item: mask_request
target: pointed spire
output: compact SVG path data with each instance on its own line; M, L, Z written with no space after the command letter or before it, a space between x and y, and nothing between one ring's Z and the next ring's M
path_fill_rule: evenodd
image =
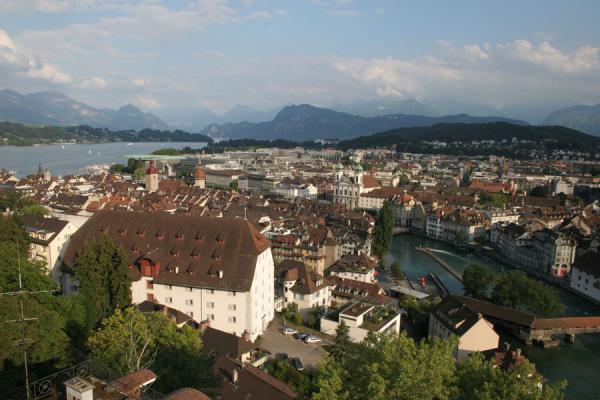
M40 175L44 174L43 173L42 164L41 166L41 161L39 161L37 174Z

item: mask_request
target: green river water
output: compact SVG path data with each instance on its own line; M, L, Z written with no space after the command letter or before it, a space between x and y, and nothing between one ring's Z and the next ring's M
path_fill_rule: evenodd
M528 346L508 335L500 339L522 348L528 359L536 364L538 371L551 381L565 378L568 382L567 399L572 400L600 399L600 334L577 335L574 344L563 343L557 348L545 349L535 346ZM410 280L414 281L430 271L436 273L451 293L462 293L462 286L459 282L428 255L417 252L415 248L419 245L434 249L435 253L461 274L471 262L477 262L497 272L511 269L496 261L459 250L448 244L413 235L394 236L391 250L387 257L387 263L398 261ZM566 308L565 315L573 316L584 315L600 315L600 307L593 304L566 290L557 288L558 293Z

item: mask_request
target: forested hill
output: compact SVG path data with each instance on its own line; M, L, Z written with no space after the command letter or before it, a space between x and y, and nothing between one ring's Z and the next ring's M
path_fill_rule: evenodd
M0 122L0 145L22 145L45 144L64 142L89 143L115 142L119 141L128 142L212 142L212 139L205 135L188 133L183 131L169 131L146 129L139 131L128 130L114 131L103 128L94 128L87 126L72 126L68 127L48 126L34 126L8 122Z
M600 137L593 136L571 129L559 126L538 126L518 125L502 122L479 124L439 124L427 127L404 128L382 132L339 142L337 148L344 149L357 148L390 147L395 146L398 151L430 153L433 148L442 153L453 154L478 155L495 154L511 156L524 156L531 155L531 151L537 149L542 152L567 151L591 153L596 156L600 151Z

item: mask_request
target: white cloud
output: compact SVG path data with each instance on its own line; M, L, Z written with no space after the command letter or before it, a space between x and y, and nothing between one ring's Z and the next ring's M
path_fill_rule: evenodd
M332 62L336 70L356 80L379 95L384 96L390 95L423 98L432 97L449 97L499 106L510 104L545 104L552 99L559 99L566 103L582 103L597 102L600 89L600 65L598 59L598 48L591 46L583 46L567 52L561 51L547 42L536 44L520 39L512 42L493 45L489 44L469 44L455 47L451 42L439 41L437 54L416 59L386 58L361 59L353 58L341 58Z
M138 78L134 78L132 81L133 84L138 87L143 87L147 85L148 84L144 79Z
M86 88L91 88L102 89L106 88L107 84L106 80L100 77L95 77L88 80L84 80L82 83L82 87L88 89Z
M567 54L562 52L553 46L547 41L543 41L536 46L523 38L509 43L497 45L499 49L507 51L509 55L515 59L524 61L560 72L569 73L573 73L585 71L598 67L599 62L598 59L599 48L590 46L582 46Z
M45 62L40 58L21 51L5 30L0 30L0 65L16 74L16 76L20 77L44 80L49 82L61 84L72 82L72 78L67 74L61 71L56 67Z
M134 98L132 102L136 105L143 109L155 109L159 107L160 107L160 102L156 99L152 97L145 95L139 95Z
M53 13L57 13L90 8L105 7L115 3L115 0L43 0L0 0L0 11L5 12L30 12Z

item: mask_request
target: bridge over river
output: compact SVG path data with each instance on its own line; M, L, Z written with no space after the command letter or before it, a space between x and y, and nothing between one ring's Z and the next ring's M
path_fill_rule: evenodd
M501 306L488 302L458 295L453 295L457 300L473 311L482 314L491 322L510 331L529 345L535 341L546 347L558 345L557 337L564 335L568 341L574 342L576 334L593 333L600 333L600 316L541 318L533 314Z

